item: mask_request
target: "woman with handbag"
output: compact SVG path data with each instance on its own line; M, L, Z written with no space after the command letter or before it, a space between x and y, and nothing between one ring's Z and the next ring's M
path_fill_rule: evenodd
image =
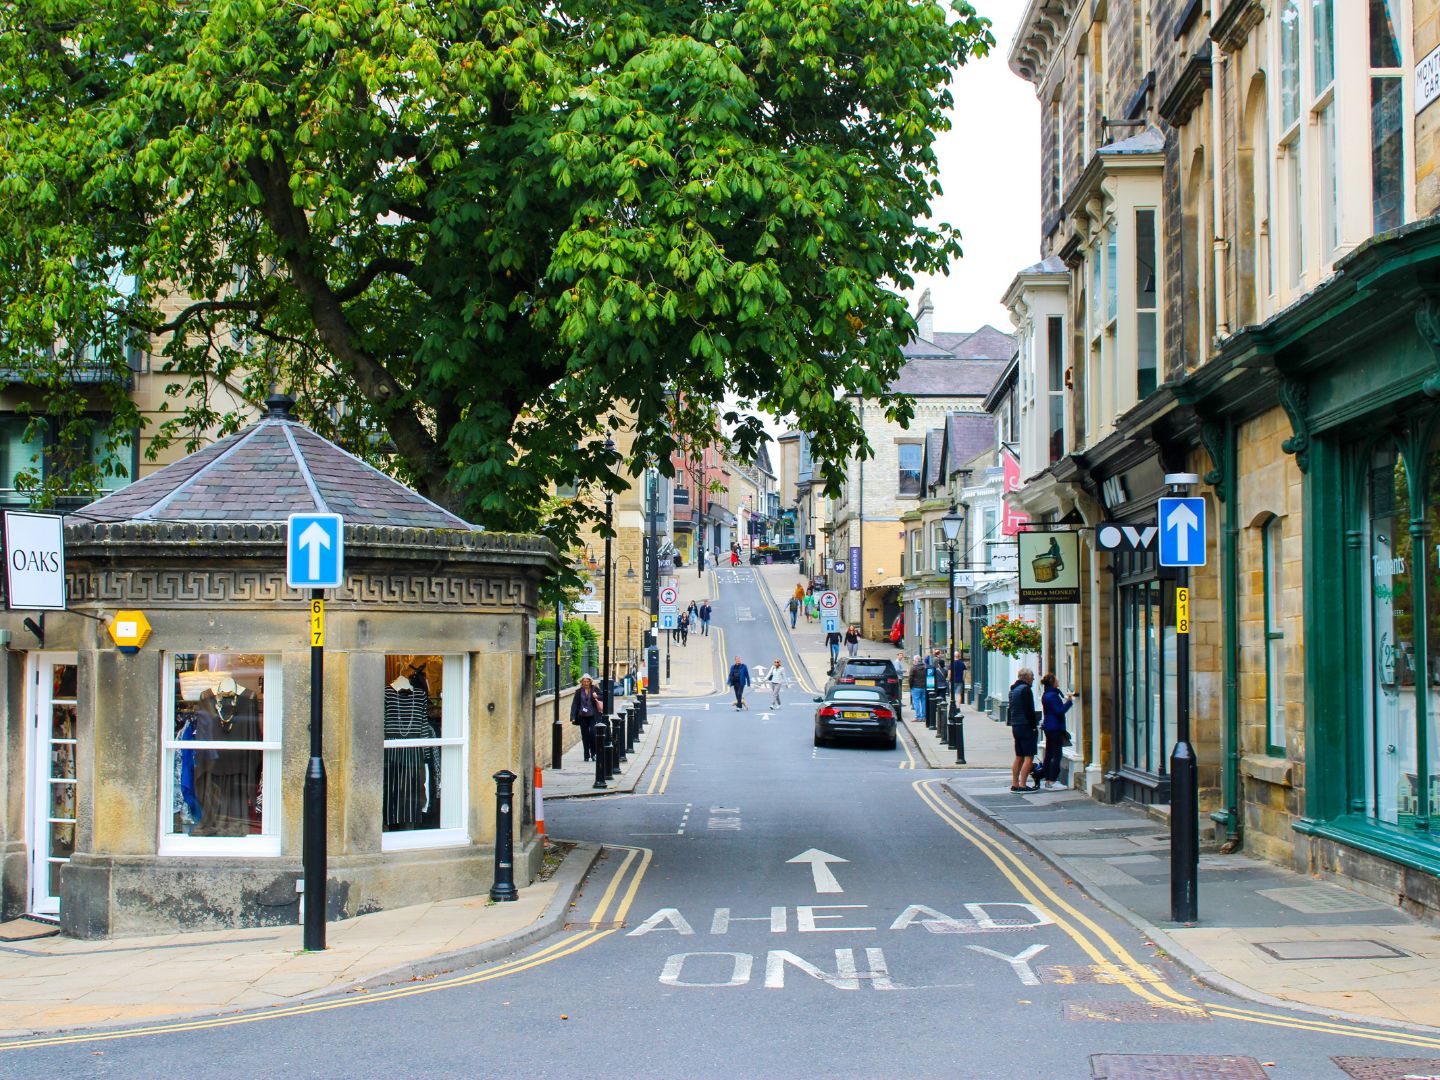
M571 723L579 726L581 732L584 760L591 761L595 754L593 727L603 712L603 701L589 673L583 675L572 700L571 715Z
M1072 742L1066 727L1065 717L1073 704L1073 695L1062 695L1054 673L1047 673L1042 679L1042 728L1045 739L1044 757L1040 773L1043 789L1056 791L1062 787L1058 782L1063 749Z

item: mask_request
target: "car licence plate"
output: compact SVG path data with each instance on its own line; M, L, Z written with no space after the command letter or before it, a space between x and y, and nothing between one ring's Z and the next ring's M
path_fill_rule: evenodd
M873 686L876 685L876 680L870 679L855 679L855 685Z
M869 719L871 715L867 712L850 711L846 711L842 714L845 719Z

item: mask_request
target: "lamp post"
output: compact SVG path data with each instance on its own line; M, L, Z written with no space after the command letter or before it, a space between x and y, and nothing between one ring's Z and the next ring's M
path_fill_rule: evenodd
M1190 627L1176 625L1176 742L1170 759L1171 779L1171 803L1170 824L1172 921L1182 923L1194 922L1198 916L1198 791L1197 762L1190 738ZM1171 495L1184 497L1199 480L1198 474L1175 473L1164 476ZM1177 616L1178 589L1188 589L1188 569L1176 568L1171 591L1171 616Z
M949 706L950 723L957 733L957 764L965 764L963 713L957 710L955 691L954 664L957 616L955 606L955 579L956 547L964 519L956 504L952 503L948 512L941 520L948 554L947 573L949 580L949 603L947 623L949 640L947 652L947 663L950 669L947 673L950 699Z
M608 718L613 708L613 690L611 685L610 656L610 621L613 608L611 583L612 549L613 492L607 488L605 502L605 529L603 579L604 583L604 597L602 617L602 671L604 712ZM613 439L607 437L604 445L607 467L612 463L615 450Z
M622 553L616 557L616 561L624 560L627 565L625 576L627 581L633 583L637 577L632 561L629 556ZM612 617L616 622L614 629L618 640L618 612L612 608ZM627 615L627 652L630 647L630 633L629 629L630 617ZM614 577L612 570L612 582ZM619 650L617 645L617 655Z

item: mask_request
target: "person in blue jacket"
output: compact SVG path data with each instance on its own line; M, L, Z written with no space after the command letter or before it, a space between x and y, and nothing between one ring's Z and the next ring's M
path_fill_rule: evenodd
M1065 717L1073 704L1073 695L1062 695L1054 673L1046 673L1042 679L1042 728L1045 740L1044 756L1040 772L1043 788L1050 790L1058 789L1062 786L1058 782L1063 749L1067 742Z
M747 707L744 701L744 691L751 681L748 669L739 656L736 656L730 669L727 681L729 686L733 689L735 696L735 708L739 710Z

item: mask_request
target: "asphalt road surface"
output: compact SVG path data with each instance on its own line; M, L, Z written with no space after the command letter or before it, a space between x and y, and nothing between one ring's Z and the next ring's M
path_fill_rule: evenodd
M907 748L813 748L810 695L792 688L777 711L759 689L740 713L724 695L665 704L661 744L635 794L551 803L546 820L553 835L608 844L564 932L509 960L410 984L275 1010L133 1030L122 1037L64 1036L0 1050L0 1077L623 1077L627 1078L846 1077L1047 1078L1344 1078L1334 1058L1440 1059L1440 1039L1257 1006L1198 985L1034 857L964 812ZM730 656L794 665L777 636L776 612L748 570L722 570L717 620Z

